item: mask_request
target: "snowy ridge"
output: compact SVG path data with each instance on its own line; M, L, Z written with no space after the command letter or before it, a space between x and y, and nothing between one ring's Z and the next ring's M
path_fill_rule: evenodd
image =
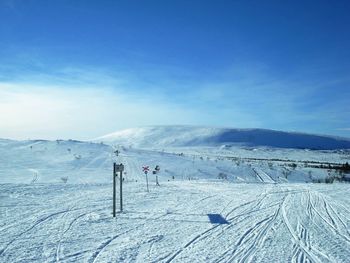
M22 141L0 140L0 183L63 183L67 181L71 183L110 183L112 162L121 162L125 164L128 181L143 181L142 165L149 165L152 170L157 165L161 166L160 180L170 180L203 179L208 180L224 179L231 182L262 183L273 183L282 181L299 182L307 182L327 176L326 170L305 168L303 160L322 162L329 162L342 163L349 159L350 151L309 151L294 149L278 149L268 148L250 149L211 147L184 147L164 148L160 150L140 149L132 147L118 146L119 156L117 157L114 152L116 148L106 144L75 141L71 140L65 141L46 141L42 140ZM283 170L294 161L300 166L292 171ZM277 158L288 161L271 161ZM151 175L150 180L155 180L155 176ZM285 173L291 174L287 179Z
M119 131L94 139L94 141L100 141L108 143L130 145L137 147L154 148L174 146L216 146L225 145L229 147L234 145L251 147L260 146L283 148L314 149L324 150L345 149L350 149L350 139L346 138L318 135L290 132L277 131L264 129L241 129L219 128L207 127L185 126L151 126L149 127L135 128Z

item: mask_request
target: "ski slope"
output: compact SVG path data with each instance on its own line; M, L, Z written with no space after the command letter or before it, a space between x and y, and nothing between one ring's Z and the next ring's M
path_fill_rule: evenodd
M108 145L97 143L73 141L22 141L0 140L0 262L176 262L350 262L350 222L349 183L320 184L312 183L315 179L324 179L330 172L324 169L305 167L305 160L339 162L349 161L349 151L308 151L295 149L203 147L176 147L156 149L136 148L129 145ZM125 167L123 190L124 211L112 218L112 162L123 163ZM149 173L150 192L146 191L145 175L141 172L144 165L149 165L152 171L157 164L161 169L158 175L160 186L155 185L155 175ZM296 167L290 167L288 157L299 161ZM116 149L121 153L117 156L113 153ZM268 160L256 159L261 155ZM276 156L287 161L275 160ZM67 177L67 182L62 181L62 177Z
M350 208L348 200L349 192L348 185L274 184L247 184L243 185L204 181L177 181L173 182L162 182L159 188L152 183L150 193L145 192L145 186L134 182L124 184L125 211L113 219L111 215L111 185L100 184L56 185L48 184L34 185L1 185L1 213L0 262L193 262L348 262L350 255ZM208 215L220 215L224 220L211 222Z

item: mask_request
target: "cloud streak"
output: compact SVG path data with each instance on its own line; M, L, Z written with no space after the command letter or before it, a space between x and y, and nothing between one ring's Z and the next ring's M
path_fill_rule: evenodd
M110 70L98 68L67 67L54 71L47 69L35 74L24 70L12 71L15 76L0 81L0 137L21 139L34 138L55 139L59 138L90 139L119 129L149 125L162 125L183 124L226 127L257 128L266 128L338 135L346 135L349 131L336 129L336 127L348 127L350 120L341 115L350 111L345 97L336 95L330 101L325 97L319 98L318 93L326 92L324 87L330 87L339 80L328 83L309 83L302 79L293 79L273 78L267 67L247 65L240 70L228 71L201 79L181 77L182 70L172 69L173 74L163 71L148 69L144 71L128 71L117 68Z
M151 97L145 96L141 98L125 92L121 89L111 88L73 86L74 87L61 86L37 85L0 83L0 137L20 139L35 138L55 139L59 138L90 139L115 130L125 128L143 125L156 124L190 123L196 119L195 114L191 109L182 109L176 105L164 104L160 97Z

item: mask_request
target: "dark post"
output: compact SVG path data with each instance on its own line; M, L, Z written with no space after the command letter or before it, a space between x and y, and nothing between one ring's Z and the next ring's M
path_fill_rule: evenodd
M124 211L123 210L122 197L122 184L123 178L122 174L123 172L121 169L120 174L120 212Z
M148 176L147 175L149 171L149 166L144 166L142 167L143 169L144 174L145 172L146 177L147 191L148 192L149 192L148 181Z
M113 217L117 216L116 215L116 177L115 179L116 175L116 163L113 163Z
M148 180L148 176L146 172L146 178L147 188L147 192L149 192Z

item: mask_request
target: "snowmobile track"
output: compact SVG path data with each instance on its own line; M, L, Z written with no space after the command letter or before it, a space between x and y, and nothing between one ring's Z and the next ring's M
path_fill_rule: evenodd
M30 231L39 225L45 222L55 216L63 214L74 210L69 210L65 210L53 213L38 220L31 226L24 231L14 237L0 252L0 256L1 256L6 252L10 245L20 238L22 236ZM78 210L80 209L75 209Z
M328 216L331 220L331 222L322 215L320 211L317 210L311 199L311 206L312 208L315 212L326 224L330 226L330 227L333 231L335 233L339 236L343 238L346 242L350 243L350 238L342 234L336 226L335 224L331 224L335 222L334 221L333 217L328 213Z
M293 228L289 221L285 208L285 204L286 200L289 196L287 196L287 198L283 201L282 208L283 221L284 223L287 227L289 232L293 238L294 240L295 245L313 262L321 262L317 256L312 252L312 248L311 246L307 247L307 243L306 245L303 241L302 242L300 236L294 232ZM303 234L303 236L307 236L305 235Z
M278 205L278 208L271 214L260 220L247 230L244 233L239 239L234 246L234 250L230 249L224 252L219 258L216 262L230 262L234 261L243 262L251 260L253 258L257 251L263 244L268 233L271 229L273 225L276 221L281 209L282 201L277 204L256 210L256 212L264 210Z

